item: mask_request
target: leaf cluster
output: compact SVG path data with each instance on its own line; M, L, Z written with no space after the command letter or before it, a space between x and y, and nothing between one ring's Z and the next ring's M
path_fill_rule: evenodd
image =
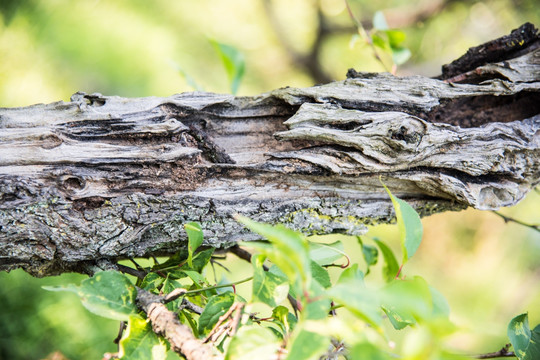
M86 308L97 315L127 322L127 328L119 343L118 359L164 359L169 349L167 341L154 333L145 313L136 303L137 293L143 289L167 299L166 295L182 289L181 296L166 304L202 343L209 343L223 359L394 359L465 359L465 356L453 354L443 340L457 329L449 319L450 309L444 295L419 275L404 275L403 267L413 257L421 243L423 230L419 216L411 206L391 193L385 186L393 204L400 233L401 263L387 242L366 236L353 239L362 257L355 262L346 254L344 241L317 241L283 226L260 223L244 217L236 217L239 222L267 241L241 243L252 250L251 263L253 275L241 282L251 281L251 294L247 300L235 293L235 284L211 284L204 270L212 260L213 249L203 249L203 231L198 223L185 224L188 240L187 247L165 261L144 269L147 275L133 283L124 275L115 271L100 272L78 285L46 288L55 291L68 291L77 294ZM540 355L540 325L530 331L527 313L513 318L508 327L508 336L517 357L522 360L537 359ZM369 280L378 272L374 269L380 270L381 283ZM263 312L252 312L253 307L263 308ZM396 346L398 337L403 342Z

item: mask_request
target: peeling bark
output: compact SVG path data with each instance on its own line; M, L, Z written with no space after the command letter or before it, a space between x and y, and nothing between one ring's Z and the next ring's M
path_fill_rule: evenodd
M280 223L305 232L363 234L368 223L392 220L392 206L380 183L380 177L396 195L410 202L422 215L468 207L492 209L515 204L540 180L540 40L533 26L535 37L516 52L514 48L495 63L479 62L479 66L436 79L350 72L346 80L303 89L283 88L253 98L205 93L186 93L164 98L151 97L130 99L94 94L75 93L70 101L0 110L0 271L21 267L38 277L69 271L82 271L89 265L122 258L173 253L185 245L184 222L199 221L204 229L206 246L231 247L236 241L256 239L230 217L237 212L263 222Z

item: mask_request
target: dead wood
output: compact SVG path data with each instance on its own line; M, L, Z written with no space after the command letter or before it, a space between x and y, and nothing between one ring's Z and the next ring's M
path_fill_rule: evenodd
M379 178L398 196L412 203L422 215L471 206L480 209L494 209L515 204L540 181L540 52L537 30L525 24L530 40L497 55L497 62L479 61L472 70L466 66L435 79L417 76L405 77L351 71L346 80L303 89L285 88L249 98L207 93L185 93L163 98L130 98L77 93L69 101L0 110L0 271L21 267L37 276L84 270L99 263L123 258L173 253L185 245L184 222L201 222L207 246L229 247L237 241L256 239L233 220L232 214L239 213L263 222L280 222L295 229L312 233L365 233L367 223L392 220L392 206L381 185Z

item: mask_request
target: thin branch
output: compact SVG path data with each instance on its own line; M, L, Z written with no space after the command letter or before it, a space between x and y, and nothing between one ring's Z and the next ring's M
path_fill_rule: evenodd
M509 351L511 344L507 344L503 347L499 351L490 353L482 354L474 356L474 358L479 359L490 359L495 358L512 357L516 357L514 353L514 352Z
M202 313L204 309L201 307L195 304L184 298L180 306L180 310L185 309L189 310L190 311L199 315L202 314Z
M189 295L198 293L210 290L227 287L233 287L233 289L235 285L241 284L252 280L253 278L254 277L249 277L242 280L231 283L218 285L197 289L187 291L183 294L188 295Z
M137 304L140 309L146 313L149 320L155 333L162 336L167 339L173 351L184 356L188 360L203 360L207 359L218 360L224 359L222 355L214 354L211 346L204 344L194 336L189 327L181 323L178 318L176 313L169 311L163 303L164 297L153 294L145 290L139 288L137 295Z
M146 276L146 272L144 271L139 270L120 264L116 264L118 268L118 271L131 275L138 278L142 280Z
M233 304L225 314L219 317L218 321L214 327L203 341L205 343L211 340L215 342L224 331L230 329L230 332L236 332L236 328L240 319L240 315L244 307L244 303L238 302L240 303ZM232 323L228 322L222 326L223 322L233 315L235 312L235 316L232 317Z
M505 223L512 222L516 223L523 226L530 228L539 232L540 232L540 225L537 225L526 223L522 221L505 215L501 213L496 211L491 211L495 214L502 218L505 222Z
M117 337L113 340L113 344L114 343L118 345L126 328L126 323L125 321L121 321L120 323L119 330Z

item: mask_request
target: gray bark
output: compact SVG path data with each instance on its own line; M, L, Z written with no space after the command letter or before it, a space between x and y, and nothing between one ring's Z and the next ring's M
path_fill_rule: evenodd
M284 88L254 97L238 97L206 93L186 93L164 98L133 98L77 93L69 101L0 110L0 271L21 267L38 277L69 271L82 271L101 262L140 256L170 254L185 246L184 222L199 221L203 227L206 246L229 247L237 241L257 238L235 222L231 215L238 213L260 221L283 224L306 233L344 233L356 235L366 232L366 224L392 220L392 206L380 183L380 178L395 194L411 203L422 215L468 207L492 209L515 204L540 182L540 49L533 45L528 52L502 62L481 65L474 74L483 76L481 83L458 83L421 77L396 77L391 75L351 72L349 79L304 89ZM471 78L464 74L459 80Z

